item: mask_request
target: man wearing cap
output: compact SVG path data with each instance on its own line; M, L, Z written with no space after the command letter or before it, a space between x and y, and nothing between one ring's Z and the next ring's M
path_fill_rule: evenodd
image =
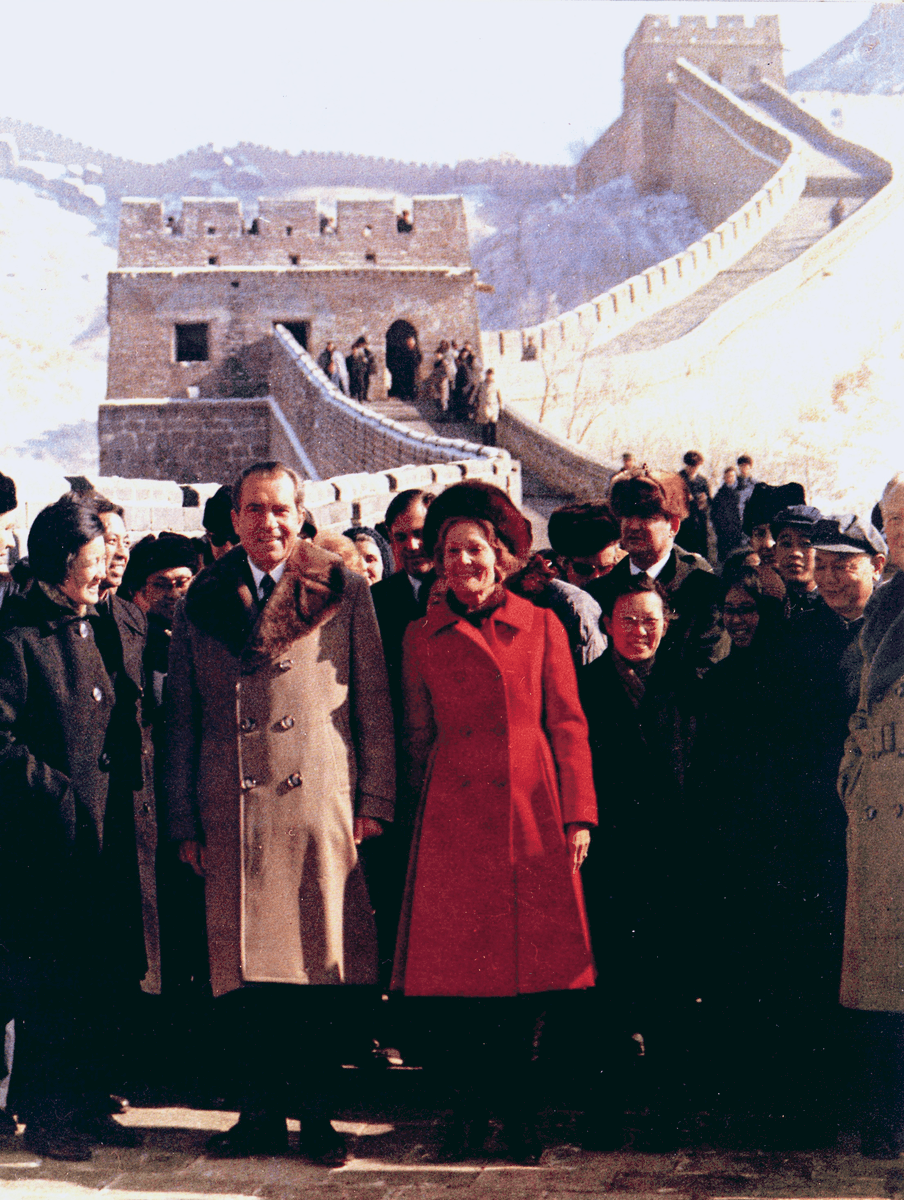
M780 818L784 908L782 946L776 946L776 960L786 962L785 1030L789 1046L784 1059L791 1087L787 1103L819 1122L829 1142L836 1135L842 1096L848 1082L839 1058L838 993L841 975L846 879L846 817L835 788L850 719L857 705L862 662L859 638L866 606L884 570L888 550L881 534L867 521L852 514L813 520L799 536L806 538L821 601L793 612L780 634L773 670L775 782L772 799ZM801 513L800 506L777 513L779 564L784 530L779 524L788 516L806 520L812 511Z
M345 1161L344 1144L329 1122L331 1090L349 1030L363 1024L364 991L377 980L377 947L372 909L357 852L359 842L380 833L393 814L395 753L390 701L379 634L367 580L346 570L337 556L311 544L305 532L315 530L302 503L301 481L293 470L276 461L246 469L235 489L234 524L242 544L199 574L176 612L167 684L167 805L170 836L180 843L180 857L205 879L211 982L240 1063L244 1093L238 1125L208 1141L208 1153L221 1157L282 1153L287 1147L286 1116L301 1117L300 1149L318 1162L335 1165Z
M8 596L19 590L11 575L11 571L16 558L17 544L15 533L17 522L17 499L16 486L13 479L0 472L0 608Z
M604 578L590 582L586 590L600 601L605 612L605 591L629 575L645 574L665 588L674 617L662 642L658 656L680 657L702 673L728 653L729 641L720 624L719 611L720 587L709 563L700 555L683 550L675 541L678 530L689 511L689 495L684 481L679 474L652 472L643 469L614 479L610 495L610 506L620 525L622 547L628 554Z
M777 512L770 522L770 529L775 542L772 565L784 584L786 592L786 611L790 615L809 610L822 604L815 578L815 556L812 539L813 531L823 516L817 508L804 504L794 504L786 507Z

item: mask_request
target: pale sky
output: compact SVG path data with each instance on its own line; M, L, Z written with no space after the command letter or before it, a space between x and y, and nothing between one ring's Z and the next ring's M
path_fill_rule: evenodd
M0 79L0 114L38 124L109 152L154 162L209 142L222 146L244 140L289 150L345 151L422 162L452 162L507 152L533 162L570 162L572 143L592 140L620 112L622 53L644 13L780 13L787 72L811 61L867 18L871 3L825 0L731 4L716 0L426 0L269 0L265 3L195 0L150 4L126 0L49 0L41 5L26 1L3 7L4 64Z

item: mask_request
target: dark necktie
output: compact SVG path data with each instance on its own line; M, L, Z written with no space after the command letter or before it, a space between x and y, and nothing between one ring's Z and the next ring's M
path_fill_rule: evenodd
M261 598L261 606L266 605L271 596L275 586L275 582L269 574L265 574L262 578L259 587Z

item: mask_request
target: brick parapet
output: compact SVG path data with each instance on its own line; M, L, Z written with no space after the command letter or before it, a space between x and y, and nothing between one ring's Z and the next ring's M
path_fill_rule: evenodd
M469 472L504 481L512 471L513 465L507 451L415 431L402 423L377 414L367 406L351 400L330 382L311 356L301 347L281 324L275 328L270 380L273 397L308 451L315 471L322 477L375 469L384 470L404 464L425 465L449 463L464 460L470 462Z
M397 230L398 209L394 200L338 200L336 225L321 233L317 200L282 200L261 198L255 223L245 221L240 201L233 198L184 198L180 217L170 225L164 219L163 202L157 199L123 198L121 207L118 268L140 267L180 268L277 266L308 268L320 266L361 266L368 262L388 266L441 266L469 268L471 264L463 199L459 196L421 196L411 202L413 230L407 234Z

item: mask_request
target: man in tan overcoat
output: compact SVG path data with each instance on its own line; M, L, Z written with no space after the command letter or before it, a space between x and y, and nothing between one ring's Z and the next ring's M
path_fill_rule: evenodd
M301 1117L301 1150L321 1163L344 1162L344 1144L328 1120L328 1080L340 1063L340 1027L360 1021L354 1000L378 978L374 918L355 847L391 821L394 793L394 739L384 659L367 582L343 568L339 557L311 544L297 476L280 463L263 463L247 469L236 488L234 523L242 544L198 575L176 615L169 664L167 725L169 834L180 843L180 857L204 877L212 985L243 1071L244 1100L239 1124L208 1142L208 1152L225 1158L286 1150L286 1115Z

